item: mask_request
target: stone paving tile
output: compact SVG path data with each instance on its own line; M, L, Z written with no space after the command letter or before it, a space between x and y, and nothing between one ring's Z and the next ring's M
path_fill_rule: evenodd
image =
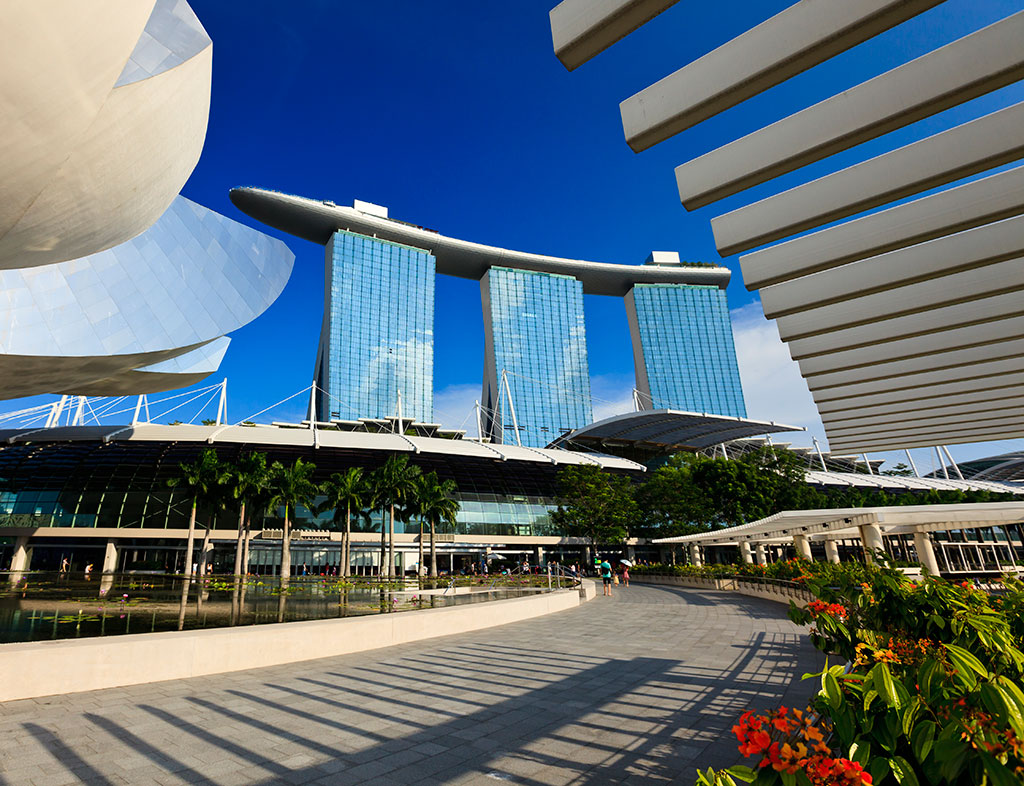
M821 668L822 659L778 604L724 594L668 587L634 586L570 611L488 630L354 655L239 673L0 704L0 786L60 786L74 783L143 786L278 784L501 786L583 786L693 782L695 766L734 764L737 755L727 730L743 710L804 702L814 687L799 682L800 674Z

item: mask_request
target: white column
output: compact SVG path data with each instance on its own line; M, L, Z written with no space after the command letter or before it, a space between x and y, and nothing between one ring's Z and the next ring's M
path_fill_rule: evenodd
M767 563L766 553L764 544L760 542L755 544L756 552L756 558L757 564L762 565L766 565Z
M866 524L859 527L862 544L864 550L866 561L870 564L874 562L874 554L879 551L884 552L884 544L880 527L876 524Z
M10 569L12 573L22 572L28 570L31 562L31 554L32 550L28 545L29 540L28 536L19 536L15 542L11 565Z
M806 536L801 534L798 534L793 536L793 542L797 556L808 560L812 560L810 544Z
M699 545L695 543L690 543L690 555L692 564L699 567L703 565L701 550Z
M545 552L542 546L536 546L535 549L535 562L538 566L545 564Z
M919 560L927 571L933 575L938 576L940 572L940 568L937 559L931 539L928 533L923 531L914 531L914 545Z
M748 541L741 541L739 545L742 561L745 564L751 564L753 560L751 545Z
M214 546L209 537L206 537L203 542L198 565L197 575L202 576L206 575L208 565L214 550Z
M839 563L840 560L837 541L829 539L824 542L825 547L826 557L829 562L835 563Z
M102 573L107 574L115 573L117 568L118 552L115 541L111 539L107 541L105 551L102 569Z

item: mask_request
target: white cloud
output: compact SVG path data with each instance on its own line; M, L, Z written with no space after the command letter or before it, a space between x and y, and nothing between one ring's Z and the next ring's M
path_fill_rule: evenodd
M477 436L477 423L474 411L475 402L481 397L481 385L463 383L450 385L434 392L434 420L439 423L445 428L466 430L468 436Z
M595 422L616 415L632 412L634 408L633 398L634 380L632 375L620 374L606 374L596 376L591 379L591 388L593 412L593 418Z
M805 380L801 377L797 363L791 359L785 344L780 339L775 324L765 318L760 302L755 301L731 312L738 364L749 417L753 419L773 421L789 425L806 427L809 432L778 435L779 439L802 445L811 445L811 436L817 436L825 449L826 445L823 426Z

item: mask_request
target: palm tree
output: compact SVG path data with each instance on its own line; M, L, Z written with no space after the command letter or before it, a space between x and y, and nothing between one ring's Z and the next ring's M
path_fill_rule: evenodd
M343 510L345 525L341 554L341 577L347 577L349 572L350 558L351 519L353 509L359 511L366 505L369 489L364 477L364 469L357 467L351 467L344 473L333 473L320 487L321 492L326 495L326 499L317 509L318 514L333 509L333 524L339 525Z
M232 494L239 503L239 527L234 572L237 577L247 571L251 521L252 515L260 515L267 506L261 504L261 499L266 499L271 477L271 472L268 466L266 453L252 452L243 455L231 469L230 478L233 485Z
M418 466L410 465L406 455L392 454L385 463L373 473L378 495L378 505L389 510L388 533L388 561L386 575L388 579L392 578L394 567L394 534L395 508L406 503L415 491L416 478L422 473ZM384 535L382 521L382 549Z
M419 515L430 525L430 577L437 578L436 536L436 526L441 523L454 525L459 508L459 504L455 498L458 488L453 480L439 480L435 472L431 472L418 478L416 494L416 508Z
M220 506L228 474L227 466L219 459L215 450L207 447L192 463L179 463L180 475L167 481L169 487L182 487L191 495L192 501L185 555L185 574L191 577L193 570L192 557L194 545L197 510L200 504Z
M271 474L267 500L268 508L284 507L284 517L281 550L281 569L280 576L283 587L290 577L290 552L291 514L298 505L312 507L318 489L312 478L316 466L298 457L291 467L286 467L279 462L274 462L271 466Z

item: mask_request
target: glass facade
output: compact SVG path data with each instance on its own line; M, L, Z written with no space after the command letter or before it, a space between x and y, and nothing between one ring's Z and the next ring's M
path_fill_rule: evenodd
M592 422L592 410L583 305L582 283L575 278L553 274L492 267L481 281L485 331L485 360L483 405L489 414L488 431L495 442L515 444L517 437L514 423L518 423L518 438L524 446L543 447L569 431ZM506 380L515 417L507 405Z
M435 259L429 252L340 230L326 245L324 318L317 361L317 382L321 391L318 416L321 420L389 417L397 414L399 391L402 398L402 416L431 423L433 415L433 338Z
M167 485L179 472L179 463L193 461L207 443L140 441L115 441L107 444L83 441L13 445L0 448L0 529L34 527L119 528L127 531L188 528L191 500L184 490ZM460 505L454 535L530 536L558 534L548 516L553 508L559 468L538 457L538 461L498 461L437 454L417 454L409 458L425 472L433 471L457 484ZM236 462L242 453L257 450L267 453L268 460L291 464L298 456L316 463L315 482L322 482L332 474L357 465L371 472L389 456L385 451L299 448L292 446L226 444L216 446L219 459ZM217 529L234 529L237 525L237 510L216 512L199 510L199 522ZM295 514L295 528L331 528L333 510L316 515L301 507ZM381 512L375 511L366 519L353 515L352 528L358 532L380 532ZM280 510L253 527L277 528L281 525ZM418 521L396 522L396 532L418 532Z
M663 285L634 285L625 298L632 340L637 381L642 406L646 409L671 409L737 417L747 417L725 291L717 287L673 284Z

